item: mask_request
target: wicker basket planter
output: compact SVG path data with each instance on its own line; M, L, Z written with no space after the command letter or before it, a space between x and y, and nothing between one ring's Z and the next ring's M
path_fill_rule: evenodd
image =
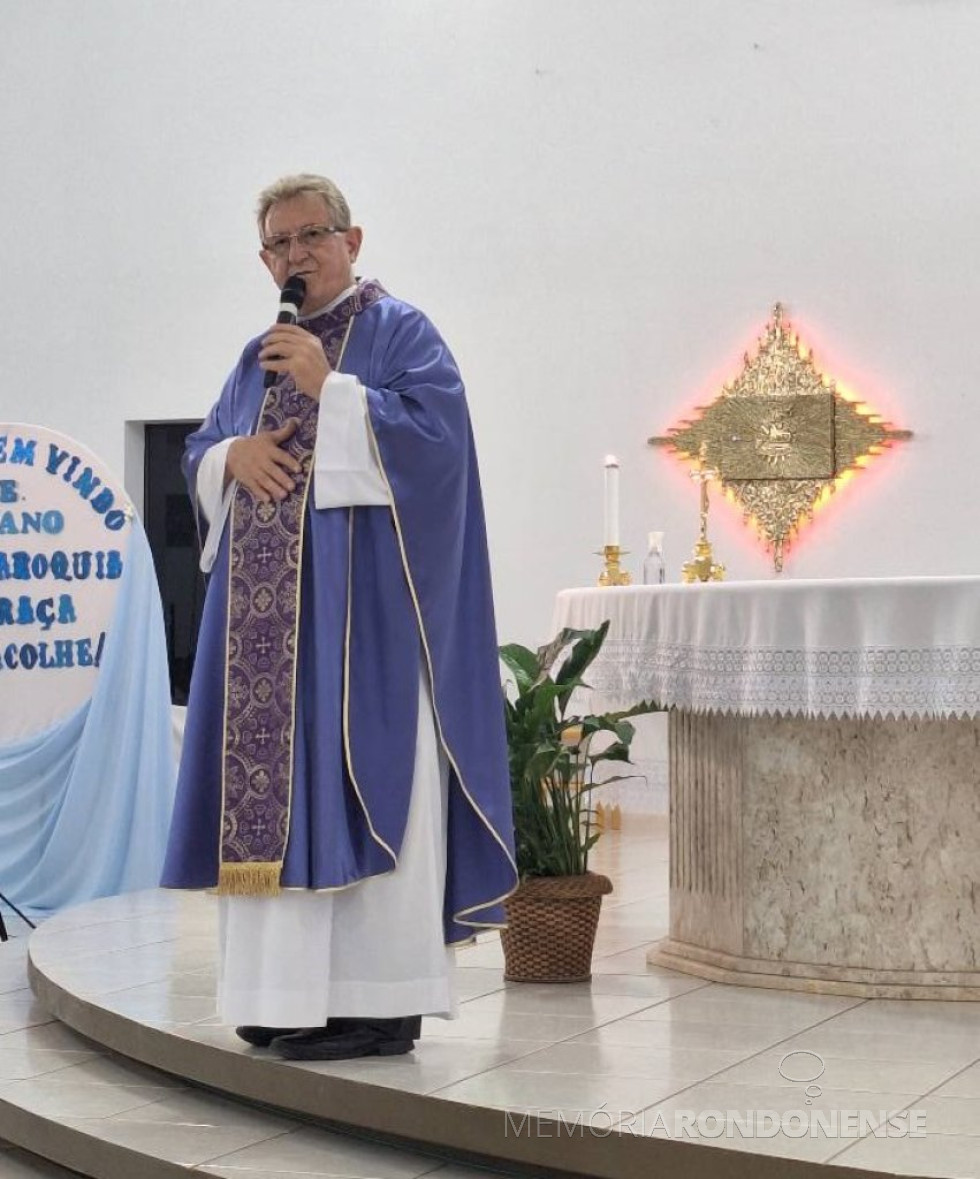
M501 934L505 958L505 977L508 981L549 983L588 981L591 977L592 955L602 896L612 891L612 884L608 877L590 872L579 875L527 878L506 901L508 926Z

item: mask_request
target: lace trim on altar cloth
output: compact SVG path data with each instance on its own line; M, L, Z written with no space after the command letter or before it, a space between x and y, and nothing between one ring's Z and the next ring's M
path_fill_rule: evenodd
M761 715L948 718L980 715L980 646L913 649L873 648L825 650L694 648L688 645L607 639L599 659L588 669L587 680L602 708L623 708L639 700L653 698L665 705L699 711Z

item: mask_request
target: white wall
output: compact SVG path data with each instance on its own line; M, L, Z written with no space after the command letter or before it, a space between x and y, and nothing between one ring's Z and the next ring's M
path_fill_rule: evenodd
M257 189L286 170L322 170L342 184L367 235L363 269L428 311L452 344L468 382L484 472L502 639L543 639L557 587L593 581L602 524L602 455L612 450L622 461L623 532L637 570L646 529L664 528L674 577L696 534L696 493L670 458L644 444L732 376L776 299L783 300L826 368L917 436L849 486L788 559L786 577L974 572L978 545L968 519L976 492L980 336L971 323L979 301L980 7L974 0L376 0L87 0L8 0L0 10L0 335L4 368L0 418L30 418L70 432L122 470L125 420L203 415L244 340L270 320L275 296L257 259L252 207ZM725 505L713 515L715 547L734 577L771 577L771 562Z

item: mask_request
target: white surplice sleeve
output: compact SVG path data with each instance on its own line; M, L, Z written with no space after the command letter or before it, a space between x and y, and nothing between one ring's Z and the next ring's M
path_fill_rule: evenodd
M213 565L237 484L233 480L225 489L224 484L227 453L235 438L225 438L209 449L199 464L196 483L198 507L208 521L209 526L207 539L200 558L200 569L207 574Z
M390 503L388 489L371 449L367 420L367 403L363 386L354 375L332 372L326 379L320 396L317 435L313 459L313 505L318 509L351 506L383 506ZM237 485L235 480L224 486L227 451L236 438L227 438L213 446L202 459L197 474L198 506L209 522L208 538L201 555L200 566L205 573L213 566Z
M334 372L327 377L320 399L317 439L314 454L314 506L318 509L351 506L382 506L390 503L388 489L371 449L367 421L367 404L364 388L354 375Z

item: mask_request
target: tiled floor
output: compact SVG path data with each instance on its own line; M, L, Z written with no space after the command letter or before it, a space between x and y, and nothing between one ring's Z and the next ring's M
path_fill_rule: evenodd
M457 1021L427 1020L415 1054L395 1059L297 1066L441 1099L579 1120L601 1135L617 1124L624 1133L685 1138L714 1146L928 1176L980 1177L980 1004L887 1002L723 986L646 966L646 947L667 932L667 847L664 827L627 821L626 829L600 840L594 867L613 876L617 890L604 903L592 983L560 987L504 984L500 943L492 937L457 953L461 1011ZM375 1147L303 1127L286 1116L243 1112L242 1107L177 1085L135 1064L121 1066L49 1019L25 989L22 940L0 948L0 1098L216 1175L245 1179L343 1174L398 1179L439 1171L439 1179L454 1179L463 1171L422 1155ZM35 935L31 953L38 968L60 986L132 1019L239 1053L254 1053L212 1019L214 903L206 896L151 893L99 903L52 920ZM914 1108L924 1113L926 1137L885 1135L883 1118ZM796 1111L823 1127L839 1120L841 1136L798 1134L802 1119L793 1116L780 1128L778 1116ZM760 1126L756 1137L726 1136L725 1110ZM845 1111L857 1111L864 1125L852 1129Z

